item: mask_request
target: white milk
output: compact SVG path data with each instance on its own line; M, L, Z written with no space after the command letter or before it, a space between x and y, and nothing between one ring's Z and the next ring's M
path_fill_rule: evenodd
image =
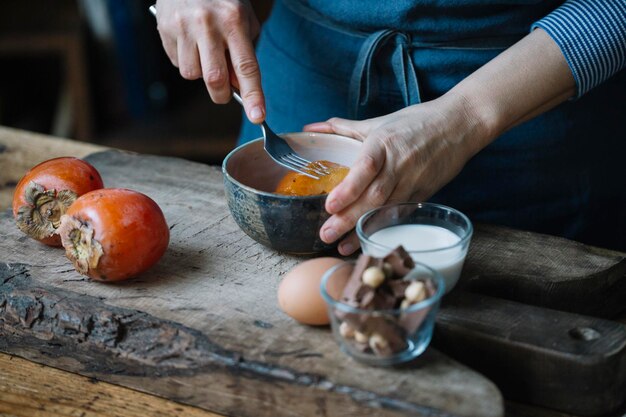
M437 249L455 245L461 241L459 236L447 229L439 226L425 225L398 225L382 229L372 234L369 239L374 242L392 249L398 246L402 245L415 261L425 264L438 271L443 277L447 293L456 283L460 275L467 251L467 247L463 248L461 244L449 249L441 250ZM389 251L371 247L363 248L366 253L378 257L385 256Z

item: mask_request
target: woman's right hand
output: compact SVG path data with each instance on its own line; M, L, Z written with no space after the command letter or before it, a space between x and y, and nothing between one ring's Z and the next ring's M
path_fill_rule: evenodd
M158 28L164 48L173 65L179 68L181 74L185 79L194 80L202 77L212 100L216 103L227 103L231 97L231 84L239 89L244 102L245 112L252 123L261 123L265 117L265 104L259 68L252 41L259 33L260 25L249 2L244 0L158 0L156 5Z

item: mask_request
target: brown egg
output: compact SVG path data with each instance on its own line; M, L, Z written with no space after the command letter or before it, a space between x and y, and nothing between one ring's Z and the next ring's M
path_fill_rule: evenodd
M327 306L320 293L320 285L323 274L332 267L343 262L340 258L323 257L305 261L296 266L286 274L278 288L278 300L280 308L289 316L302 323L312 325L325 325L329 323L329 319L327 311ZM342 290L334 286L327 289L332 298L338 298Z

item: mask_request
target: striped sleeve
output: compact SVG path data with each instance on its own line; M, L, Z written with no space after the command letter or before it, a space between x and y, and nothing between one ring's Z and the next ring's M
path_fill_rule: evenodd
M547 32L560 48L571 70L575 80L578 98L625 67L626 63L626 0L568 0L550 14L533 24L531 29L541 28Z

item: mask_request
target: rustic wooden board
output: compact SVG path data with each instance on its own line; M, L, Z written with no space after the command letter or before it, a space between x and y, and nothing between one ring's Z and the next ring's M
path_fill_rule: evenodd
M504 412L499 390L485 378L431 348L410 366L390 369L363 366L340 353L328 329L300 326L278 311L275 292L281 276L299 260L264 248L241 232L229 216L222 190L221 174L217 168L170 158L140 156L110 151L87 158L100 170L107 186L129 187L152 196L163 209L172 231L170 247L163 260L150 271L135 280L118 284L93 283L74 272L61 251L45 247L19 234L8 211L0 215L0 301L0 350L33 360L219 412L238 416L287 415L349 415L500 416Z
M476 238L472 242L459 286L469 290L538 306L607 318L612 318L626 311L626 254L619 252L593 247L558 237L480 224L476 229Z
M508 399L517 399L524 402L585 416L605 416L620 409L626 401L626 326L618 322L549 309L462 291L455 291L446 297L437 320L434 344L446 353L486 375L496 383Z
M135 417L170 417L174 416L187 417L222 417L216 414L197 408L176 403L151 395L49 367L36 364L18 357L0 354L0 417L110 417L114 416Z

